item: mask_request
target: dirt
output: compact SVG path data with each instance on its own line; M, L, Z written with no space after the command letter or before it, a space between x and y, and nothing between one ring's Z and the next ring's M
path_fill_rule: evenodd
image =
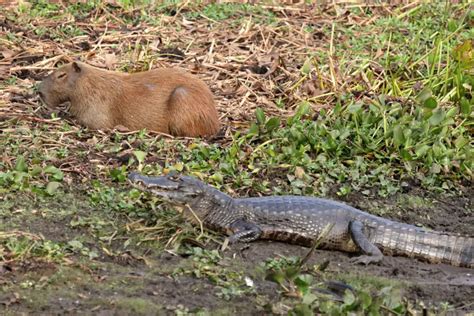
M4 272L1 277L2 283L10 282L21 283L28 280L54 277L56 281L44 288L39 288L21 295L18 301L8 304L15 293L3 293L0 299L5 312L14 313L34 310L48 313L61 314L65 312L95 312L106 315L125 310L141 314L149 314L142 306L159 311L167 311L171 313L177 310L197 311L203 308L209 311L220 311L233 314L259 314L265 311L265 307L256 303L257 296L249 294L226 301L216 296L217 291L214 284L207 280L194 278L189 276L171 277L165 273L160 273L158 267L177 265L188 259L177 257L170 260L167 255L153 262L154 268L141 265L136 267L104 264L99 264L100 268L91 276L77 268L73 271L67 267L57 267L53 274L50 266L43 267L33 266L26 274L23 268L13 272ZM336 281L339 274L348 274L359 277L374 276L403 282L405 294L417 303L423 302L425 306L438 306L440 302L448 302L461 311L472 310L472 295L474 288L474 275L472 270L442 265L432 265L405 258L385 258L381 264L369 266L353 266L346 254L332 251L317 251L309 263L316 264L329 260L327 271ZM303 255L309 250L306 248L271 242L255 242L244 253L245 258L238 254L232 266L250 270L266 259L279 255L291 256ZM255 280L258 296L263 297L269 303L276 303L281 298L276 284L266 280ZM35 299L36 294L48 300L42 304ZM228 252L225 257L232 257L236 253ZM119 302L129 302L127 308ZM70 275L63 279L62 275Z
M0 243L0 314L11 315L26 313L59 315L66 314L129 315L180 314L206 311L216 315L239 315L286 314L294 298L286 297L276 283L264 279L259 266L269 258L303 256L308 252L307 248L275 242L259 241L246 245L236 245L222 253L218 268L244 273L254 282L253 291L225 299L222 295L222 287L209 277L179 272L181 268L191 272L196 262L192 256L177 255L175 250L158 251L152 241L136 246L135 239L127 248L122 244L129 237L128 228L136 221L90 205L88 193L92 180L110 180L107 171L127 165L134 158L133 151L142 148L140 136L133 141L124 138L112 149L104 145L116 142L116 134L86 131L75 125L72 119L65 128L64 121L52 117L53 112L62 117L65 113L41 107L32 87L50 70L66 60L56 58L60 52L62 56L75 56L105 67L106 54L120 58L123 72L148 68L140 57L138 61L129 50L145 38L140 34L145 30L160 36L158 44L146 39L146 45L158 45L156 50L168 59L157 59L160 65L177 65L199 73L215 92L226 128L221 136L210 141L229 146L231 130L250 125L256 107L264 107L267 116L289 117L301 101L321 94L310 83L288 90L298 79L308 50L326 53L332 25L346 24L349 28L358 23L373 23L373 17L345 14L335 20L333 16L325 13L316 19L312 11L290 10L281 14L285 28L255 23L259 27L244 32L239 22L234 30L227 24L214 28L200 20L193 22L183 18L167 18L159 31L142 24L143 30L128 32L129 26L118 22L125 16L98 9L86 16L104 16L102 22L83 29L83 39L67 35L59 41L48 34L40 35L35 34L39 27L55 28L58 24L71 25L69 13L59 20L41 19L24 28L21 23L1 18L0 28L17 35L19 41L8 39L4 43L10 43L0 66L0 79L16 79L1 87L0 105L0 137L19 136L9 141L0 165L9 171L14 168L16 156L23 153L59 168L66 174L63 184L67 191L81 185L84 192L74 192L64 197L36 198L34 194L0 189L0 232L22 231L62 245L78 239L90 250L97 252L98 258L90 259L87 254L69 253L58 263L43 257L9 260ZM401 290L405 298L418 309L437 308L446 301L461 313L474 310L474 270L443 265L428 264L418 260L400 257L385 257L380 264L361 266L350 262L351 255L336 251L316 250L306 265L310 270L311 266L329 262L322 278L354 285L382 287L389 284ZM368 197L355 192L343 199L349 204L377 215L438 230L473 235L474 211L474 189L466 185L455 195L439 195L421 189L416 183L405 188L403 193L385 199ZM149 154L144 164L165 166L168 158L156 144L148 148ZM336 100L329 96L316 104L319 108L334 104ZM319 80L327 86L334 84L334 76L323 75ZM307 26L314 27L313 41L309 41L303 29ZM78 26L89 25L89 20L84 17L76 20ZM273 103L280 98L288 105L282 109ZM161 36L165 44L176 43L182 46L166 48L161 44ZM276 53L269 53L268 47L278 47ZM204 246L210 249L218 249L216 243ZM336 79L340 82L347 81L340 73ZM107 242L109 236L117 236L117 241ZM254 46L261 37L264 47ZM156 54L145 51L145 59ZM188 140L182 140L183 148L188 148ZM141 10L133 10L132 14L141 15ZM247 51L250 58L241 61ZM340 199L335 188L333 198ZM83 219L84 224L71 225ZM105 37L104 46L97 50ZM68 150L57 156L60 149Z
M124 253L115 257L109 256L100 250L99 244L94 245L100 253L99 258L89 261L79 256L70 258L69 263L55 264L38 261L27 261L7 263L0 268L0 283L3 289L0 295L0 310L7 314L14 314L30 311L52 314L75 313L91 313L103 315L128 314L144 314L210 311L217 314L258 314L285 313L285 309L275 308L284 297L276 283L264 279L258 267L269 258L305 256L309 249L277 242L260 241L245 245L236 245L222 253L219 266L237 271L244 271L254 282L255 292L232 297L228 301L219 296L222 289L206 277L199 278L191 274L175 273L178 267L193 267L193 257L176 255L173 251L154 252L141 248L131 249L131 255ZM472 269L460 268L442 264L430 264L404 257L385 257L382 263L368 266L355 265L349 261L352 255L336 251L316 250L308 262L307 267L329 262L325 272L326 280L341 281L350 285L356 282L393 283L414 306L440 307L440 303L446 302L460 311L473 311L474 273ZM41 217L25 222L23 228L33 233L42 234L50 240L65 241L82 236L89 240L94 238L83 228L70 228L68 221L78 215L66 213L55 221ZM438 212L448 212L457 201L465 207L467 199L459 198L448 204L435 204ZM465 220L465 215L453 212L449 219L454 224ZM431 224L436 227L446 225L446 218L439 216L432 219ZM379 200L376 204L388 208L395 199ZM419 222L420 212L412 212L411 223ZM18 226L14 222L2 221L5 228ZM23 212L28 215L28 208L23 208ZM88 213L97 211L89 208ZM217 245L208 247L217 249Z
M368 266L354 264L350 262L351 255L335 251L317 250L310 260L308 264L320 264L326 261L330 262L326 272L330 272L335 278L340 274L349 273L356 276L375 276L397 281L401 281L407 285L405 289L407 297L414 297L428 305L435 305L443 301L448 302L456 306L463 306L473 301L472 295L474 288L474 271L471 269L454 267L442 264L430 264L407 258L399 257L385 257L382 263ZM249 260L250 267L259 261L277 254L285 256L303 256L308 252L307 248L271 242L256 242L245 253L245 260Z
M404 193L398 194L384 200L363 197L358 193L351 194L345 201L355 207L389 219L425 227L434 230L452 232L472 236L473 232L472 222L474 224L474 189L467 184L458 195L441 195L426 191L418 187L411 188ZM339 199L335 194L332 198Z

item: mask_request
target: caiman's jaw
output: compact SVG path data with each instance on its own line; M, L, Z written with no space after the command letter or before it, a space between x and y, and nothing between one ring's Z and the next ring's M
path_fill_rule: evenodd
M179 205L184 205L192 201L202 191L189 183L185 183L185 179L173 171L164 176L156 177L151 177L143 176L137 173L131 172L127 178L131 181L132 185L140 189L148 191L162 198L168 202Z

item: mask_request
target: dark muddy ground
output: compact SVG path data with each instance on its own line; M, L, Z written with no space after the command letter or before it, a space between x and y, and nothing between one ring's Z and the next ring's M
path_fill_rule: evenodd
M120 186L120 177L138 169L149 174L159 174L166 168L199 173L231 194L243 196L271 195L275 192L305 194L304 185L313 193L324 192L351 205L383 217L442 231L474 235L474 191L457 158L447 161L457 168L432 169L445 177L443 185L432 174L430 165L417 160L409 178L398 149L379 147L346 157L347 148L332 148L341 154L318 169L310 166L318 156L300 166L298 149L287 159L277 160L271 147L275 139L244 139L260 107L268 118L290 119L308 99L312 110L303 120L315 120L320 109L330 109L344 98L370 105L395 102L408 109L424 81L439 87L438 78L448 78L453 71L442 73L455 59L440 59L431 67L425 55L433 51L440 56L471 38L473 10L467 5L427 5L413 1L398 6L373 4L344 6L337 4L287 7L257 6L197 5L192 1L151 9L116 4L135 1L81 2L83 6L39 1L17 3L12 0L8 11L0 4L0 315L28 314L170 315L264 315L268 314L287 315L302 299L266 278L262 266L268 260L306 255L309 249L282 243L261 241L218 251L224 238L207 232L196 242L199 230L172 215L156 216L160 209L131 194L129 185ZM76 58L100 67L127 72L174 66L196 73L212 88L223 124L223 134L212 140L168 139L150 132L88 131L60 111L42 108L34 86L52 69ZM411 258L385 257L381 264L366 266L350 264L351 255L335 251L316 250L304 268L319 281L338 281L369 292L374 298L382 288L393 287L393 298L402 295L410 310L474 312L474 270L426 263ZM448 133L446 143L463 143L462 134ZM453 130L465 131L472 127L466 119L455 119L461 122ZM354 157L362 160L365 165L348 170ZM421 182L429 177L436 185L425 191ZM336 194L344 184L353 191L348 196ZM375 162L384 164L383 172L371 174ZM308 176L296 177L295 164ZM392 81L401 91L390 95ZM231 157L226 150L235 146L238 152ZM328 176L337 167L347 171ZM359 132L375 134L379 127ZM170 51L186 58L168 57ZM348 124L333 132L344 133ZM146 157L140 162L136 150ZM447 33L439 25L454 29ZM387 193L396 186L398 194ZM322 273L315 268L328 265ZM437 100L451 99L438 94ZM356 178L367 176L367 183ZM282 158L284 147L276 153ZM47 193L50 184L57 185ZM381 313L396 314L382 309Z
M197 311L204 308L211 312L258 314L271 311L267 304L276 303L281 300L278 287L275 283L263 280L254 280L258 295L246 295L226 301L217 297L215 285L209 281L190 277L171 278L165 270L185 264L186 259L169 254L165 254L153 260L151 268L141 264L128 266L106 263L97 263L97 270L90 274L78 267L57 266L29 264L21 267L3 267L1 284L18 289L2 294L1 302L5 313L12 314L23 311L33 311L49 313L78 312L97 312L105 316L120 311L126 311L143 314L150 314L154 311L173 311L180 310ZM316 264L329 260L330 264L326 271L332 280L351 278L377 277L396 281L402 292L415 302L427 306L439 306L440 301L450 303L457 311L472 311L474 283L473 270L442 265L432 265L405 258L386 258L382 264L370 266L355 266L349 262L349 257L343 253L327 251L317 251L309 263ZM255 266L266 259L278 255L303 255L307 252L305 248L270 242L253 243L243 255L227 252L222 262L238 269L244 268L251 273ZM38 288L27 293L20 287L27 280L40 284Z
M196 276L192 273L180 273L176 271L194 271L196 266L192 256L180 255L171 250L161 252L153 250L152 243L111 256L99 249L100 256L92 261L79 257L71 257L61 265L32 260L21 262L4 263L0 271L0 281L3 290L0 299L1 308L6 315L32 311L51 314L76 313L91 313L103 315L127 314L152 314L159 312L172 314L210 311L214 314L286 314L292 299L286 297L276 283L266 280L259 266L269 258L304 256L308 252L308 248L276 242L259 241L246 245L236 245L222 252L217 266L228 271L241 271L253 281L254 292L232 297L228 301L221 296L222 288L209 278ZM351 285L380 283L392 285L415 306L419 309L423 306L439 308L441 303L449 303L452 309L459 311L473 311L474 270L441 264L428 264L415 259L399 257L385 257L382 263L368 266L355 265L350 262L351 255L335 251L316 250L306 265L309 269L325 262L329 263L321 280L341 281ZM438 203L426 198L420 198L420 191L417 195L401 194L390 200L370 201L369 211L376 212L392 207L402 210L403 202L394 207L393 200L412 201L405 205L404 212L393 212L399 218L411 223L427 223L438 229L447 226L457 227L457 232L469 233L472 216L458 211L472 206L472 198L453 198L450 203ZM24 215L37 214L34 218L25 217L24 221L18 222L10 217L3 217L2 222L7 231L21 229L54 241L65 241L90 234L82 228L71 228L69 222L78 214L66 214L52 221L47 215L39 216L37 207L42 207L33 203L34 210L17 203ZM10 205L9 210L18 210L8 197L2 205ZM82 215L101 211L96 209L81 209ZM449 218L438 216L436 212L451 214ZM218 250L218 244L210 244L205 247ZM364 203L352 200L351 204L361 207ZM89 235L90 245L94 245L93 237ZM445 196L444 201L451 200Z

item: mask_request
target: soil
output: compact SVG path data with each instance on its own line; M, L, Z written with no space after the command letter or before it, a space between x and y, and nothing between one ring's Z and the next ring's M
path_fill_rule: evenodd
M151 240L138 246L132 241L127 248L123 245L126 238L132 239L125 229L134 220L105 209L90 207L88 191L94 179L101 184L110 179L109 170L130 165L134 150L143 149L141 137L115 139L118 134L92 133L79 128L73 121L54 118L57 111L41 107L33 86L49 71L73 56L109 69L108 60L118 57L117 68L130 72L146 69L149 65L144 60L155 61L156 50L130 52L130 48L156 46L161 58L156 59L158 65L184 67L199 74L213 89L226 129L211 141L230 147L231 131L250 126L255 108L264 108L267 117L291 117L302 100L319 97L314 109L333 107L338 93L327 93L316 86L315 81L321 81L321 87L334 85L334 74L322 73L318 78L296 87L308 51L325 53L340 40L347 42L348 38L337 29L331 33L333 25L351 28L357 25L365 25L358 37L369 40L368 51L375 51L370 35L376 15L391 16L389 9L370 5L370 14L344 12L315 14L312 9L274 12L281 20L277 26L262 24L249 15L246 28L239 23L216 24L210 19L189 20L183 16L167 17L161 13L149 16L163 26L152 27L143 21L133 27L126 20L144 15L143 9L120 13L111 7L95 9L72 23L70 14L23 23L0 15L0 31L11 32L11 36L3 38L5 45L1 46L0 81L0 141L6 139L0 162L0 171L13 170L18 154L58 167L66 175L61 185L67 190L81 186L82 192L72 192L60 199L58 195L44 199L24 191L0 187L0 315L32 314L169 315L204 312L214 315L246 315L287 314L295 299L284 295L276 283L266 280L258 269L261 264L271 258L307 255L308 248L268 241L260 241L245 245L236 245L221 253L220 269L244 272L253 282L253 292L224 298L221 289L211 278L179 272L181 268L193 271L194 257L178 255L174 250L158 251ZM372 286L392 284L416 310L436 310L446 301L459 313L474 311L474 270L439 264L428 264L415 259L386 256L381 263L367 266L350 263L351 255L336 251L316 250L306 264L307 268L328 262L323 278L353 285L357 283ZM454 190L465 191L458 195L438 195L419 188L417 184L405 187L403 193L385 199L365 196L355 192L344 198L348 204L379 216L434 229L474 236L474 191L472 184L456 183ZM92 259L86 254L69 254L59 263L40 255L13 260L7 256L4 233L26 232L40 239L64 245L75 239L99 256ZM145 164L164 165L171 162L156 144L149 147ZM58 40L56 27L73 25L81 29L84 35L74 36L64 32ZM342 67L336 79L347 89L356 87L345 82L360 81L357 77L344 77ZM176 42L180 46L164 49L160 45L163 38L166 47ZM279 99L287 105L282 109L273 102ZM147 39L154 35L159 36L159 44ZM412 34L403 27L401 39ZM417 12L404 4L405 11L392 12ZM191 148L186 139L182 140L183 148ZM99 17L101 22L88 20L93 16ZM370 65L367 71L381 73ZM332 198L340 199L334 188ZM119 236L112 242L108 241L109 236ZM205 248L219 249L215 243ZM258 193L242 190L238 194ZM115 142L113 148L104 145ZM311 34L303 30L314 29ZM43 34L42 29L52 30Z
M219 265L237 271L246 271L254 282L255 293L232 297L229 301L219 297L220 287L206 278L198 278L189 274L174 274L175 268L193 265L192 257L178 256L173 251L153 252L135 248L134 252L152 253L144 258L147 264L136 255L111 257L104 254L92 261L85 261L80 258L71 258L71 264L58 264L30 261L8 263L0 267L0 282L5 290L0 293L0 310L7 314L15 314L29 311L51 314L76 313L92 313L102 315L131 314L146 314L210 311L214 314L243 314L247 315L286 314L287 310L275 308L283 297L278 284L265 280L258 272L258 266L269 258L298 256L303 258L309 249L277 242L258 241L247 245L236 245L220 254L222 259ZM325 274L330 280L350 283L353 279L395 282L412 305L419 307L436 308L447 302L458 311L468 312L474 309L472 294L474 290L474 270L441 264L430 264L404 257L387 257L379 264L365 266L349 262L352 255L336 251L316 250L308 262L307 267L328 262ZM27 221L23 224L33 233L43 234L50 240L70 240L72 235L86 235L88 231L69 227L67 223L69 219L66 215L62 220L53 221L33 219L34 225ZM463 227L467 216L463 213L451 212L453 208L461 208L473 202L469 198L453 198L452 202L436 204L436 211L453 214L449 217L452 227ZM407 222L420 223L420 212L407 212L400 215ZM446 227L446 217L437 216L431 218L430 226ZM389 207L395 199L375 201L378 206ZM413 214L412 218L406 218L407 214ZM7 226L15 227L12 221ZM362 203L354 201L353 205Z

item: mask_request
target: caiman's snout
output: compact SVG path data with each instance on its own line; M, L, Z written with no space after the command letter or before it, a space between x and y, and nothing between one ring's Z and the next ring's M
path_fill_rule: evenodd
M139 174L135 172L131 172L130 174L129 172L128 179L132 182L137 182L139 181L144 177Z
M188 179L188 177L181 177L177 172L171 172L164 176L154 177L147 177L134 172L129 174L128 178L134 186L148 191L171 202L179 204L184 204L189 202L196 197L196 196L200 191L195 185L193 181Z
M128 178L131 182L136 184L141 185L146 188L151 190L155 189L170 190L175 190L179 188L179 182L175 181L176 174L169 174L165 176L157 177L149 177L141 175L135 172L129 174Z

